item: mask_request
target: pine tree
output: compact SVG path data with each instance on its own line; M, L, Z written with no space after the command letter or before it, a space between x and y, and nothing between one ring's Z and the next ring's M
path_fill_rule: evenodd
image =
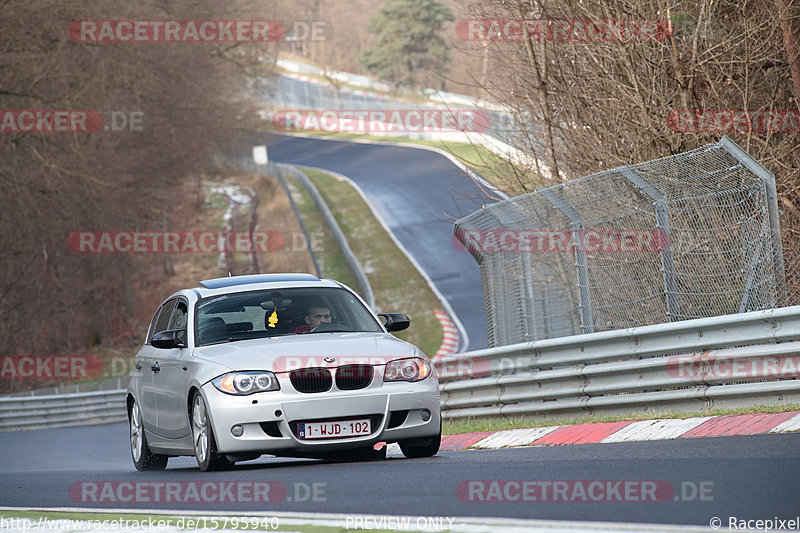
M445 41L441 34L445 23L455 20L449 8L433 0L392 0L369 22L368 31L378 35L376 43L364 53L362 61L367 70L379 78L418 88L433 81L432 72L444 72L449 58L449 51Z

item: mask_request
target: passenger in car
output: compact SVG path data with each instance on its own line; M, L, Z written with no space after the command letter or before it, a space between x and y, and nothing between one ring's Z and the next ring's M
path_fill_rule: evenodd
M315 327L322 323L331 323L332 319L332 316L328 307L320 302L314 302L308 309L304 318L306 323L307 324L298 326L295 330L295 334L310 332Z

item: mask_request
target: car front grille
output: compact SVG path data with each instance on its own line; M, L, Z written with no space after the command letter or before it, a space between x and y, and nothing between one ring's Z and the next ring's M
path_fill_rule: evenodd
M293 386L298 392L305 393L316 393L325 392L331 389L333 380L330 371L325 368L304 368L290 371L290 379Z
M292 370L289 375L292 385L299 393L317 393L329 391L332 386L333 378L330 370L326 368L315 367ZM337 388L344 391L363 389L369 386L373 382L374 370L371 365L359 364L352 365L344 365L337 368L335 380Z
M344 365L338 368L336 372L336 384L338 389L343 390L354 390L366 388L372 382L374 371L372 365L355 364L351 365Z

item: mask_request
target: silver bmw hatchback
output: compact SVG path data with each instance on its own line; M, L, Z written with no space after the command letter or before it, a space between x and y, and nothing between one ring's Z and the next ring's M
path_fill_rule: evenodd
M441 415L438 382L429 359L417 347L390 334L408 327L411 321L400 313L374 314L356 293L337 281L320 279L307 274L266 274L204 280L199 287L177 291L162 304L153 316L144 345L137 354L127 396L132 458L137 470L164 469L170 456L194 455L201 471L221 469L265 454L338 460L372 460L386 458L386 444L397 442L406 458L427 457L437 454L441 435Z

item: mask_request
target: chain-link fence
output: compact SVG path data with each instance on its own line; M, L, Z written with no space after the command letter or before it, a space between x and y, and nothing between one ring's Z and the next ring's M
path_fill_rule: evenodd
M454 233L479 263L482 275L490 345L497 346L584 333L779 307L788 304L774 176L727 137L718 142L692 151L636 165L615 168L485 207L457 221Z

